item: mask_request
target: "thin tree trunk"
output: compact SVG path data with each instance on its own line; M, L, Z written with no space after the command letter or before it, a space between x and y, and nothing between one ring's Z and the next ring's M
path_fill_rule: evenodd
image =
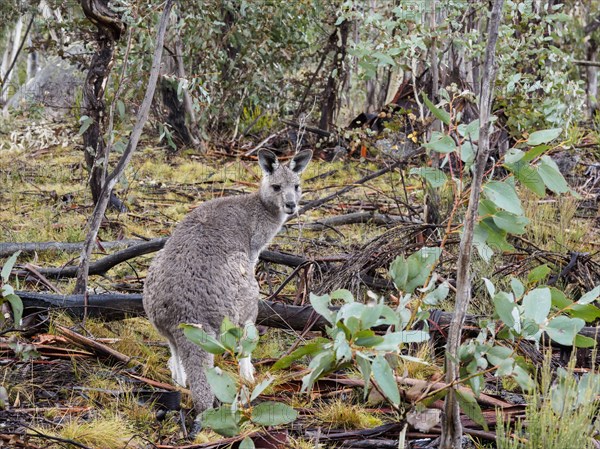
M495 51L504 0L495 0L493 6L488 29L488 40L485 57L479 106L480 112L480 127L479 148L477 154L468 208L465 218L458 259L455 314L451 323L446 348L446 383L455 384L459 378L458 350L460 346L462 330L471 295L470 274L469 268L471 260L473 237L473 230L478 217L478 207L483 177L490 149L489 144L490 119L491 107L495 77ZM440 449L458 449L462 447L462 425L460 419L460 410L454 387L450 388L445 400Z
M76 284L73 293L86 293L91 252L95 243L100 225L110 199L112 191L131 159L141 136L144 125L147 121L159 74L160 70L165 35L173 0L167 0L160 21L158 28L152 65L145 95L137 115L137 121L131 133L128 144L117 164L104 183L90 221L89 228L81 255Z
M332 65L323 95L319 128L325 130L330 130L334 120L338 102L339 87L340 81L343 77L344 65L346 57L347 47L347 42L350 30L350 22L345 20L337 26L335 31L330 37L330 44L335 50Z
M97 206L104 183L104 162L108 160L108 153L107 146L104 140L104 132L106 124L106 106L104 95L106 87L114 61L114 48L124 29L124 25L117 14L111 10L108 4L108 0L81 0L81 5L86 16L98 29L96 39L97 47L96 52L92 58L83 90L83 98L85 114L92 122L83 134L84 154L86 165L89 171L89 183L94 204Z
M0 103L4 104L8 99L8 90L14 71L13 71L20 48L22 30L23 26L23 19L22 16L17 20L11 42L12 46L9 57L6 53L5 56L8 56L7 62L10 63L2 74L2 88L0 94ZM3 59L3 66L5 62Z

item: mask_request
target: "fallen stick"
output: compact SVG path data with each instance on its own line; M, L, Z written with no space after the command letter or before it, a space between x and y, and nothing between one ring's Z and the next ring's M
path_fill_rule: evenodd
M329 323L321 316L317 315L315 320L315 310L309 305L296 306L261 300L259 304L257 323L264 326L302 331L309 320L314 320L313 331L324 331ZM88 316L102 318L108 320L120 320L128 317L144 315L141 294L89 294L88 299ZM35 292L17 291L16 294L22 298L26 315L42 310L59 308L77 317L83 317L84 301L84 295L59 295ZM449 326L453 313L436 310L430 310L430 320L436 325L431 328L437 335L446 336L441 332ZM479 331L478 316L472 315L467 315L465 321L466 326L464 330L466 334L473 334ZM578 334L600 341L600 328L589 326L582 329Z
M22 243L0 243L0 257L6 257L11 255L17 251L24 253L44 252L53 251L71 253L80 252L84 243L45 242L24 242ZM104 249L112 249L137 245L144 242L143 240L130 239L126 240L114 241L106 242L102 242L101 245Z
M57 324L56 328L60 334L78 346L91 351L100 357L112 359L125 365L127 365L132 362L132 358L101 343L90 338L84 336L66 327Z

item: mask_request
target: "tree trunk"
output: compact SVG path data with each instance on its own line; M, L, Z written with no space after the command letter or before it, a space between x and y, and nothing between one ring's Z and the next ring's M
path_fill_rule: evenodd
M337 108L340 82L343 77L347 48L347 42L350 30L350 22L345 20L338 25L330 37L329 42L330 47L335 49L332 63L327 82L323 95L319 128L325 130L330 130L333 123Z
M108 0L80 0L85 15L97 28L96 42L97 48L92 58L83 90L83 101L85 114L92 122L83 134L84 152L86 165L89 172L89 183L94 204L98 204L104 181L108 159L108 149L104 139L104 133L106 125L106 105L104 97L106 87L114 61L114 52L115 46L125 28L117 13L111 10L108 4Z
M502 7L504 0L495 0L493 6L488 29L488 36L483 73L479 106L480 116L480 127L479 148L477 153L469 203L465 218L458 257L455 313L450 326L446 348L446 383L455 386L460 377L459 371L458 352L460 346L462 331L471 294L470 273L469 267L471 259L473 238L473 230L478 217L478 208L482 183L486 164L489 154L489 137L491 108L495 75L495 50L499 26L502 15ZM460 410L454 387L450 388L445 400L440 449L460 449L462 445L462 424L460 418Z
M135 124L130 135L128 143L115 168L107 177L101 188L95 208L89 224L89 228L81 254L74 293L87 293L87 286L91 252L94 246L102 219L111 198L112 190L128 165L140 139L143 129L148 117L159 74L166 30L173 0L167 0L158 27L151 69L144 98L138 112Z

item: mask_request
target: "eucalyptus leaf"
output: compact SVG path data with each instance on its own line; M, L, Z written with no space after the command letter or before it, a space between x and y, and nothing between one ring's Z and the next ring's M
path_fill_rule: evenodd
M182 328L186 338L199 346L206 351L213 354L224 354L227 350L220 342L213 337L209 335L203 330L201 325L193 324L180 324L180 328Z
M228 373L223 371L217 367L204 369L207 381L215 395L222 403L233 403L237 392L237 384L235 379Z
M597 300L597 299L600 295L600 285L599 285L590 291L586 293L578 300L577 299L577 304L583 305L588 304Z
M451 153L457 149L456 145L453 139L449 136L439 132L433 131L431 137L430 142L423 145L424 147L443 154Z
M239 425L241 418L241 411L232 412L230 407L226 406L221 407L216 409L209 409L203 412L201 420L203 425L210 428L220 435L227 437L232 437L238 435L240 431Z
M545 155L541 157L541 162L539 168L539 174L548 189L557 194L569 192L570 189L567 183L555 162L554 162L550 156Z
M392 370L386 359L379 353L375 358L372 364L372 370L373 378L379 388L383 394L390 402L396 406L400 404L400 393Z
M476 423L483 427L486 431L488 430L487 423L484 417L481 409L478 403L473 394L463 389L456 389L455 391L458 402L462 411L470 418Z
M335 316L334 312L329 309L331 296L327 295L328 294L320 296L310 293L309 299L312 306L317 313L325 318L329 323L333 324Z
M298 416L298 412L286 404L268 401L270 402L264 402L259 404L252 409L251 420L253 423L264 426L276 426L290 423L296 420Z
M535 323L540 324L546 320L550 311L551 305L551 293L549 288L537 288L532 290L525 295L523 299L523 317L532 319Z
M585 323L584 321L578 318L571 318L564 316L557 316L551 320L545 328L545 331L551 339L560 344L566 346L573 346L575 337L580 330L584 327Z
M433 115L445 124L448 125L450 124L450 114L446 111L437 107L432 103L424 92L422 94L423 100L428 109L431 111Z
M534 146L550 142L558 137L562 132L562 128L553 128L551 129L547 129L534 132L530 134L526 143L531 146Z
M416 168L412 168L409 173L420 176L425 179L425 181L429 183L432 188L438 188L444 186L448 179L445 173L437 168L429 167L420 167Z
M7 260L4 264L0 273L0 279L1 277L3 283L7 283L9 279L10 275L11 272L21 251L19 250L12 254Z
M484 195L500 208L515 215L522 215L523 211L520 200L517 195L514 185L509 182L510 178L505 181L488 181L483 187Z

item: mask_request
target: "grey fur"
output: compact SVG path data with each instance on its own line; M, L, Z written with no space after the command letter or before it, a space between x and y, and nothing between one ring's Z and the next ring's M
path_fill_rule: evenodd
M298 177L312 157L312 152L307 150L297 154L288 166L280 165L274 153L262 149L258 155L263 177L259 191L251 194L217 199L206 202L187 215L177 227L163 249L157 255L150 266L144 288L143 303L148 317L162 335L168 339L172 354L169 364L174 378L177 382L189 385L196 411L199 413L213 406L214 397L206 380L203 367L213 366L213 357L186 339L178 326L182 323L201 324L208 334L216 335L225 316L239 326L255 321L258 309L259 287L254 275L254 269L260 252L278 232L288 215L296 212L301 194ZM185 370L183 378L178 366Z

